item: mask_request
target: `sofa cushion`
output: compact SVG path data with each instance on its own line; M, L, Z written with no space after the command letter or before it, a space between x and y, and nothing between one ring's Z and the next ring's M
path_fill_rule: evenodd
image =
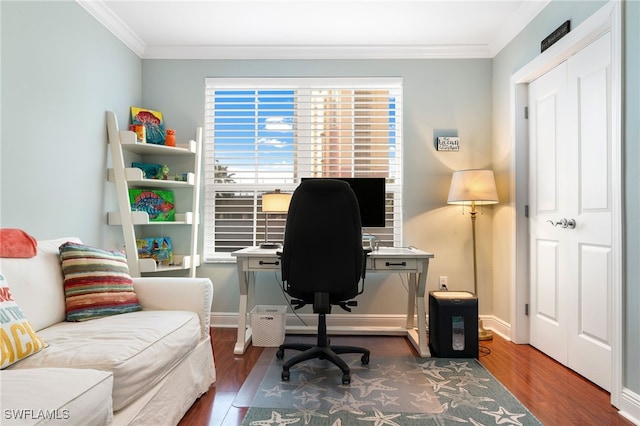
M183 311L140 311L126 314L110 316L83 322L62 322L41 331L40 336L50 345L44 350L8 368L17 369L50 367L68 367L96 369L112 372L114 377L113 394L113 410L118 411L143 394L167 374L189 353L196 347L200 339L200 323L197 313Z
M104 250L82 244L68 242L60 246L60 256L64 278L64 289L66 301L66 321L83 321L113 315L142 310L135 293L124 253Z
M0 273L0 321L1 325L0 332L0 370L8 366L40 351L45 347L45 342L36 334L28 320L19 306L13 299L5 277Z
M64 320L65 316L65 303L62 272L60 267L59 246L67 241L80 242L78 238L71 237L51 240L44 240L38 241L38 251L36 256L28 259L10 258L0 258L0 270L8 280L13 298L19 305L36 331Z
M2 416L2 425L40 425L44 424L77 425L110 425L113 419L111 394L113 379L111 373L97 370L61 368L42 368L25 370L3 370L0 375L3 388L10 391L3 392L0 401Z
M37 253L37 242L34 237L33 237L21 229L9 228L2 228L0 231L0 257L7 258L27 258L34 257Z

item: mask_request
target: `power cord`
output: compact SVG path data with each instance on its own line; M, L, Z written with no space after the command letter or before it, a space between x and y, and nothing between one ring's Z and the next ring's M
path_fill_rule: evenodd
M284 286L282 282L278 277L278 273L274 271L274 279L278 285L279 288L282 293L284 299L287 304L291 310L292 312L296 317L304 326L308 327L308 324L304 321L293 307L285 291L284 290Z

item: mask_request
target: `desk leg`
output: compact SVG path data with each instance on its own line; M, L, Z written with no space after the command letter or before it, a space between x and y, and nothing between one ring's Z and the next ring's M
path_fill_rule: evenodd
M252 331L250 327L247 327L247 316L250 299L250 291L253 292L251 287L255 287L255 275L251 272L244 272L243 263L239 259L237 263L238 273L239 289L240 293L239 302L239 310L237 336L237 340L234 349L234 355L242 355L251 341Z
M416 273L408 273L408 303L407 307L406 328L411 331L414 327L414 320L416 301L416 290L417 286Z
M429 357L430 353L427 342L425 299L426 289L426 281L428 269L428 259L423 265L422 271L418 274L410 273L410 294L413 293L414 297L410 299L410 306L407 311L411 313L411 320L407 319L407 330L408 336L421 357ZM417 304L418 329L417 334L413 327L413 305L411 299Z

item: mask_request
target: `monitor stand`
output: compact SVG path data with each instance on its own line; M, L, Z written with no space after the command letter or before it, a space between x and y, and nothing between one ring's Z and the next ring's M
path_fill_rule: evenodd
M282 247L282 244L278 243L270 242L262 242L259 247L262 249L277 249Z

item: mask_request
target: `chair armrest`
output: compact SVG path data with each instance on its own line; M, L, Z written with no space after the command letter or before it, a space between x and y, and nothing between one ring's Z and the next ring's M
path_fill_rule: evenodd
M213 286L211 280L206 278L162 277L143 277L141 278L133 278L133 285L140 304L144 310L176 310L191 311L198 314L201 325L201 339L209 337L210 316L213 294Z

